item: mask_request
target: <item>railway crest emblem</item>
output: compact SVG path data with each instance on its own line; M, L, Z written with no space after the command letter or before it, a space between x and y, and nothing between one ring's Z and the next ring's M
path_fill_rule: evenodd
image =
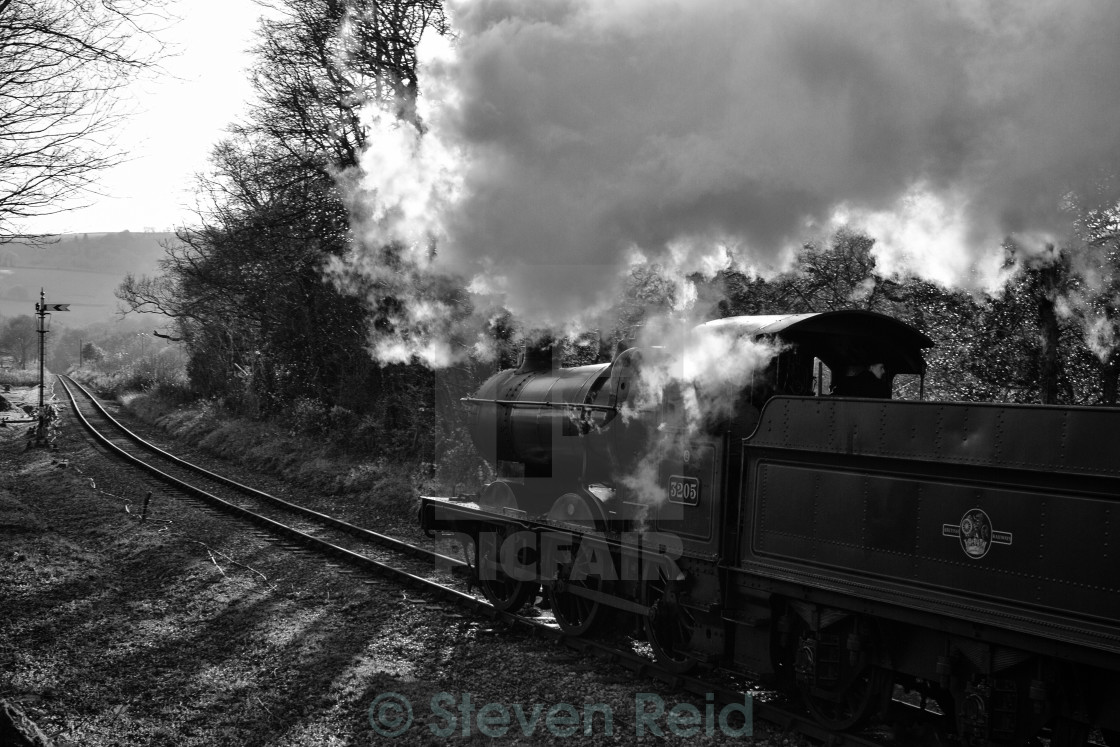
M978 559L983 558L988 552L993 544L1012 545L1012 533L993 530L991 521L988 516L982 509L970 509L965 513L958 524L943 524L942 532L943 536L950 536L959 538L962 549L969 558Z

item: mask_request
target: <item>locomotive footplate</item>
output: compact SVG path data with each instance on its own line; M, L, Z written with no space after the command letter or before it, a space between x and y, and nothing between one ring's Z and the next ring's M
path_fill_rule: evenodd
M488 564L475 564L476 573L490 569L519 581L549 584L593 578L635 591L639 585L651 579L664 578L680 584L689 578L678 562L682 557L681 543L675 536L658 532L624 533L597 531L575 525L529 517L523 512L512 509L482 508L473 503L423 496L419 513L421 527L428 536L447 532L489 551ZM633 601L637 594L614 594L577 583L565 585L567 593L630 612L647 615L649 607Z

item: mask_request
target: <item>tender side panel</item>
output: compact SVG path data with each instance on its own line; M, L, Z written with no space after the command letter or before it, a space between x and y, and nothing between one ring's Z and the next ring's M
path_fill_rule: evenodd
M958 482L923 481L887 474L865 474L822 465L761 461L755 465L753 555L876 580L925 587L974 598L1045 609L1055 613L1092 619L1120 620L1120 574L1116 573L1118 555L1109 543L1116 533L1114 500L1000 488Z
M768 402L750 443L755 446L840 454L864 454L953 465L964 465L1120 477L1120 439L1114 438L1120 427L1120 411L1109 408L1036 406L837 399L826 397L776 397Z
M831 400L827 398L777 398L766 406L758 429L745 446L743 541L739 553L743 570L791 593L790 583L944 617L946 624L977 623L1117 653L1120 649L1120 443L1112 434L1120 412L1088 408L1004 407L957 404Z

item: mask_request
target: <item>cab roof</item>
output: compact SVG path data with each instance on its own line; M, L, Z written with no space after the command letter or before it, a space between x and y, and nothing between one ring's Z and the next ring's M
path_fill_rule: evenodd
M847 366L884 363L892 373L921 374L926 370L922 350L935 346L930 338L912 326L887 315L863 310L840 310L814 313L777 315L739 316L714 320L698 325L697 330L756 337L775 337L792 344L820 359L834 371Z

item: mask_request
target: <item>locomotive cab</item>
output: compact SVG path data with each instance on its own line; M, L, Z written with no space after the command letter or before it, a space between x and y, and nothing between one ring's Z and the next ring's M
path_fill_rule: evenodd
M759 407L774 395L810 395L859 396L890 399L893 395L892 383L897 375L925 376L925 365L922 350L934 345L927 336L906 324L878 313L858 310L800 314L732 317L711 321L699 326L698 331L729 333L743 337L774 340L782 346L759 381L757 375L750 385L756 390L751 401ZM879 380L881 385L863 390L852 381L866 374Z

